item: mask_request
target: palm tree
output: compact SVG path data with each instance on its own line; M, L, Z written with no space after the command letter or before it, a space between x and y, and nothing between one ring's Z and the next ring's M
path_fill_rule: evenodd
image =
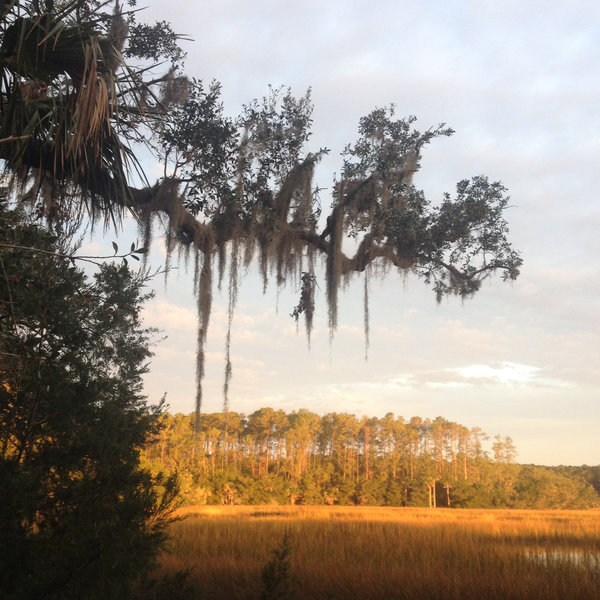
M64 3L21 1L3 5L0 20L0 158L4 160L6 170L30 186L31 198L42 196L47 200L78 197L77 208L79 213L84 206L91 215L115 218L126 206L131 205L131 195L127 182L128 163L133 156L120 134L124 117L123 88L116 74L123 62L118 46L119 18L118 8L111 20L107 14L86 13L84 3L79 0ZM139 113L139 107L134 104L127 109Z

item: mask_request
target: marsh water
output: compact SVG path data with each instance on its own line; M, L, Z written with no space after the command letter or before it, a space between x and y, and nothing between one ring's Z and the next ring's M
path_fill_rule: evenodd
M600 568L600 553L582 549L573 549L539 548L531 548L524 551L524 556L536 562L546 565L550 565L560 563L566 563L584 567Z

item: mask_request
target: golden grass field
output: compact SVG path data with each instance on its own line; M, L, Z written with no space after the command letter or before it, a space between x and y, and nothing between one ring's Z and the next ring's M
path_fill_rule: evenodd
M197 582L202 592L200 599L257 599L261 597L261 569L272 557L272 550L280 546L286 532L292 549L291 562L298 599L380 599L509 600L600 600L600 510L570 511L432 509L348 507L248 506L226 507L207 506L179 509L181 519L170 524L170 550L161 557L162 573L189 570L189 581Z

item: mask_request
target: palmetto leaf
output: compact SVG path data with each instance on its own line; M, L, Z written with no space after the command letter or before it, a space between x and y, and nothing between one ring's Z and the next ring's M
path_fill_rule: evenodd
M15 6L20 12L7 13L1 20L0 69L0 158L4 160L8 169L24 180L33 178L40 186L42 182L63 195L68 188L78 192L84 201L82 207L92 215L114 220L119 218L123 209L132 203L127 180L128 168L136 163L135 157L118 134L119 113L128 103L118 100L118 85L113 74L123 59L109 41L95 30L92 23L79 21L72 17L80 2L67 3L56 15L34 13L32 2L19 2ZM132 114L141 115L144 111L133 103Z

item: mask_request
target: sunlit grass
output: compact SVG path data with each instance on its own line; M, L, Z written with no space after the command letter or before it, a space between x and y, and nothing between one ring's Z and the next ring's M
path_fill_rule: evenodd
M187 569L203 590L205 598L260 598L260 570L287 532L293 550L292 562L300 599L373 599L524 599L531 600L600 599L600 511L510 511L341 507L246 506L242 507L200 507L186 510L184 518L172 524L170 551L161 558L163 572Z

